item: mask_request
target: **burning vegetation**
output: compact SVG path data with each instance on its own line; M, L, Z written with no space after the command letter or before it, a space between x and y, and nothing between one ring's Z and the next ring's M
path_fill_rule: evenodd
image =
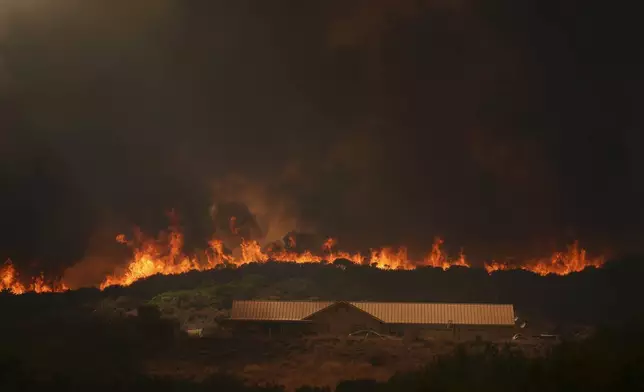
M436 238L427 256L422 260L414 260L409 257L406 247L394 248L386 247L371 250L368 256L358 253L344 252L336 249L337 241L329 237L319 250L294 251L297 246L294 235L286 235L283 247L275 244L263 247L256 241L242 239L238 257L227 251L222 241L214 239L209 242L210 249L189 257L182 251L183 241L182 233L174 226L167 234L163 234L157 239L145 239L139 231L135 241L126 241L123 235L118 235L117 240L133 248L134 257L123 271L109 276L100 284L101 289L113 285L129 285L138 280L157 274L179 274L194 270L207 270L217 268L234 267L253 262L331 263L342 260L358 265L366 265L381 269L414 269L418 267L431 267L447 270L453 267L471 267L463 251L455 258L449 257L442 248L443 242L442 238ZM550 274L564 275L574 272L581 271L587 267L602 267L604 258L587 258L585 251L575 242L564 252L556 252L550 258L533 260L522 263L507 263L493 262L484 264L488 273L501 270L522 269L544 276Z
M23 284L19 279L19 275L10 259L8 260L0 268L0 291L8 290L10 292L14 294L22 294L28 292L42 293L55 292L61 292L69 289L63 282L46 282L45 278L43 274L33 278L29 284Z
M589 267L594 267L598 268L603 265L604 259L600 257L594 258L587 258L585 250L579 247L578 242L574 242L571 246L570 244L566 252L556 252L548 259L543 259L529 260L521 264L513 263L501 263L497 262L485 263L485 268L488 273L501 270L522 269L534 272L539 275L544 276L549 274L566 275L573 272L577 272Z
M171 226L166 232L162 232L157 238L147 237L138 229L131 240L124 235L118 234L116 241L130 248L133 254L131 259L125 266L105 277L99 286L101 290L113 285L128 286L140 279L159 274L168 275L219 268L234 268L244 264L256 262L329 263L340 261L382 269L414 269L418 267L432 267L447 270L455 266L468 268L471 266L462 250L456 258L449 257L442 248L443 240L437 237L424 260L411 260L405 247L395 248L386 247L371 250L370 254L366 255L341 251L337 249L337 240L330 238L326 239L320 249L303 249L299 247L296 233L289 233L282 241L263 246L256 240L240 239L239 252L235 255L229 251L222 240L213 237L207 250L187 254L184 250L184 236L178 226ZM567 252L556 252L550 258L531 260L520 263L491 261L483 266L488 273L516 269L526 270L544 276L549 274L564 275L582 270L588 267L602 267L604 258L588 258L584 249L579 248L578 242L568 246ZM62 281L47 282L42 274L25 285L10 260L0 268L0 290L6 290L14 294L56 292L68 290L68 286Z

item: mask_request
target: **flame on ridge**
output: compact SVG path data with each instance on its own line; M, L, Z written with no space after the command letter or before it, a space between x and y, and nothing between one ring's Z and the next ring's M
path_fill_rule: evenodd
M462 253L454 260L449 259L441 249L443 241L437 237L434 243L431 252L424 261L416 262L409 259L406 247L373 249L368 259L359 253L352 253L334 250L338 241L330 237L324 243L320 252L305 251L295 252L282 249L263 249L257 241L242 240L240 247L240 255L236 257L226 253L222 241L213 238L209 243L209 248L200 255L188 256L182 252L183 242L183 234L175 227L171 227L169 233L163 234L157 239L146 239L138 230L133 241L128 241L122 233L116 237L117 241L131 247L133 251L133 258L124 269L109 276L99 285L101 289L114 285L127 286L140 279L159 274L167 275L184 273L195 270L200 271L229 266L238 266L254 262L264 263L268 261L302 263L323 263L343 259L358 265L369 265L382 269L413 269L419 266L437 267L446 270L452 266L469 266ZM286 239L290 247L295 247L295 240L292 236Z
M31 283L25 285L20 282L18 273L10 260L7 260L0 268L0 291L7 291L13 294L23 294L27 292L45 293L52 292L62 292L70 289L62 282L46 282L43 273L32 279Z
M603 257L592 258L587 258L585 249L580 248L576 240L572 245L569 245L566 252L555 252L549 259L536 259L525 262L520 265L496 262L485 263L485 269L490 274L495 271L509 270L514 269L522 269L530 271L542 276L550 274L565 275L574 272L578 272L583 270L588 267L600 268L605 262Z
M178 227L174 226L157 238L146 238L141 231L136 231L132 240L128 240L122 233L117 236L116 241L125 245L132 249L133 256L126 266L106 277L99 286L101 290L113 285L128 286L138 280L159 274L166 275L179 274L191 271L201 271L232 266L238 266L254 262L264 263L270 261L300 263L323 263L343 259L358 265L368 265L381 269L395 269L410 270L419 267L432 267L447 270L454 266L470 267L462 250L456 258L450 258L441 248L443 240L436 237L430 251L422 261L410 260L406 247L372 249L367 258L359 253L350 253L336 250L337 240L329 237L318 252L307 251L301 252L288 251L283 248L276 249L263 249L258 242L242 240L240 247L240 254L236 257L226 251L223 242L217 239L211 239L208 250L197 252L191 257L183 252L184 238ZM544 276L549 274L564 275L582 270L588 267L602 267L604 258L587 258L585 250L576 242L565 252L556 252L550 258L533 260L519 264L495 262L485 263L484 267L489 274L500 270L522 269ZM69 290L63 282L47 283L42 274L32 280L30 284L25 285L20 282L18 273L9 259L0 269L0 291L7 290L13 294L55 292ZM291 248L295 246L295 239L291 237L286 240Z
M269 261L301 263L323 263L343 259L358 265L368 265L382 269L397 269L410 270L419 267L432 267L447 270L454 266L471 267L462 249L457 258L450 258L441 248L444 242L441 238L435 238L430 253L421 261L410 260L406 247L372 249L368 258L358 253L350 253L336 250L337 240L330 238L325 241L320 252L305 251L300 253L281 249L263 249L258 242L242 240L240 247L240 255L235 257L225 252L223 243L215 238L209 242L210 248L200 257L188 257L182 253L183 236L176 228L171 230L167 238L162 237L158 240L145 240L139 233L137 241L129 242L121 235L116 239L133 247L134 257L123 272L108 276L100 286L102 290L111 285L128 285L139 279L158 274L177 274L195 270L207 270L220 267L241 265L254 262L264 263ZM588 267L602 267L604 258L588 259L585 252L576 242L565 252L557 252L548 259L530 261L520 264L512 264L493 262L485 264L485 269L489 274L499 270L522 269L542 275L554 274L563 275L580 271ZM295 247L295 238L289 237L287 241L290 247Z

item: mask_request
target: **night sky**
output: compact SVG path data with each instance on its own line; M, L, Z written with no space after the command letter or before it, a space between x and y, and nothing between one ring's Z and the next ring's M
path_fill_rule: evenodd
M0 216L2 220L0 258L10 257L23 269L42 269L54 273L79 261L95 258L109 261L115 235L137 225L153 235L168 224L165 213L173 208L180 213L190 246L200 247L213 230L209 209L215 199L246 202L259 218L271 223L271 235L277 238L293 228L339 237L342 248L357 249L386 245L408 245L412 252L428 250L435 235L443 236L450 251L463 247L472 258L544 256L577 238L590 251L614 253L640 251L644 222L643 46L644 26L636 9L599 1L490 0L234 1L136 0L0 0Z

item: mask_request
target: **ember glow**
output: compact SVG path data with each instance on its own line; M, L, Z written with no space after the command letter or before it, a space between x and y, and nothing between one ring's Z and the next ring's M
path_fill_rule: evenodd
M469 268L470 266L463 251L456 257L449 257L442 248L443 242L442 238L435 238L430 250L423 260L414 260L410 258L405 247L394 248L388 247L372 249L367 256L357 253L344 252L337 249L337 240L329 237L319 249L296 252L287 250L294 248L296 239L292 235L285 238L285 246L274 246L263 247L256 241L242 240L237 255L228 252L220 239L212 239L209 243L209 248L189 255L184 250L184 236L178 226L173 226L155 238L146 237L141 231L136 231L132 239L128 239L122 234L116 235L116 241L130 248L132 252L132 258L127 264L106 277L99 286L101 290L114 285L128 286L138 280L159 274L169 275L220 268L232 268L253 262L264 263L271 261L297 263L331 263L337 260L388 270L400 269L411 270L420 267L428 267L439 268L445 271L455 266ZM495 262L485 263L484 267L488 273L505 270L518 269L527 270L542 276L550 274L563 275L584 270L587 267L602 267L604 258L588 258L585 251L575 242L564 252L556 252L551 257L519 263L507 263ZM14 294L22 294L26 292L60 292L69 289L63 282L47 283L42 275L32 279L28 285L20 282L18 273L11 262L7 261L0 269L0 290L7 290Z

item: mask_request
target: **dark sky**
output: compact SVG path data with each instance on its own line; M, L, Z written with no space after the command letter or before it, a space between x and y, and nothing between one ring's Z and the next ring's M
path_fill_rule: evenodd
M216 198L240 199L271 221L276 232L291 225L339 237L346 248L407 244L413 250L427 250L435 234L476 257L537 256L578 238L590 250L619 252L637 250L644 228L643 48L644 27L635 9L597 1L490 0L234 1L136 0L0 0L0 213L3 218L0 257L11 257L17 264L52 270L79 261L113 243L114 234L139 224L153 234L167 224L164 212L173 207L180 212L190 241L197 244L210 233L209 206Z

